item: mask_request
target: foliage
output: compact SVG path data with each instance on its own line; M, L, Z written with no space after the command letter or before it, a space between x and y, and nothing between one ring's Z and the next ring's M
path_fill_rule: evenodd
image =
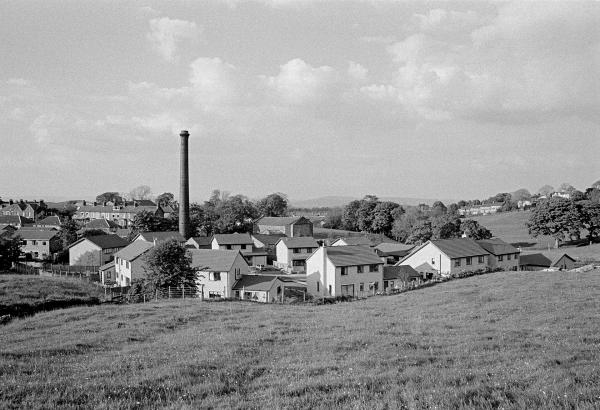
M94 236L98 236L105 235L105 233L103 230L99 229L89 229L84 232L83 231L82 237L88 238Z
M588 238L590 241L600 233L600 203L594 202L589 200L585 200L578 203L580 215L580 219L583 226L587 229L588 233Z
M70 245L75 242L78 238L77 231L81 228L79 224L74 220L68 219L61 224L61 229L58 235L62 242L63 249L66 249Z
M273 217L286 216L288 211L288 200L286 195L281 193L273 193L262 199L257 202L256 207L259 215L262 216Z
M430 220L417 220L415 224L411 228L409 235L406 240L407 243L414 244L420 244L426 242L432 238L433 234L432 224Z
M443 202L439 201L435 201L432 206L431 209L431 215L434 217L438 217L446 214L447 212L447 208Z
M173 194L169 192L165 192L156 197L156 201L157 205L163 206L170 206L173 210L177 210L178 208L178 204Z
M554 187L550 185L544 185L538 189L538 194L545 196L547 196L552 193L554 192Z
M458 204L456 203L450 203L452 204L448 205L447 212L448 214L457 215L458 215L460 209Z
M21 253L21 237L18 235L14 235L10 232L6 232L0 235L0 269L7 269L11 267L13 262L17 261Z
M146 278L144 279L147 286L152 289L156 289L185 286L196 288L195 273L191 266L191 259L187 254L186 247L180 244L173 239L158 244L153 248L144 256L146 264Z
M485 227L480 225L477 221L470 219L466 219L461 222L461 231L463 231L467 237L476 240L489 239L492 237L492 233Z
M131 200L139 200L150 199L151 195L152 195L152 191L150 187L146 185L140 185L140 186L133 188L129 193Z
M571 194L576 189L570 184L565 182L560 185L558 189L560 193L567 193Z
M460 218L456 215L443 215L436 217L432 218L431 224L432 234L432 239L448 239L460 237L462 233L461 228L461 222Z
M344 229L352 231L359 231L358 218L358 210L361 205L361 200L353 200L345 206L343 211L342 218L343 225Z
M535 237L541 235L548 235L552 236L558 240L568 239L572 236L579 236L582 225L579 211L574 202L564 198L555 197L550 199L540 202L532 212L528 224L529 233Z
M531 198L531 194L527 189L523 188L517 190L511 194L511 200L514 201L530 200Z
M600 189L592 187L593 188L588 188L585 193L586 199L589 199L590 201L600 203Z
M123 203L123 199L118 192L104 192L106 193L99 194L96 198L96 202L97 202L101 204L105 202L112 202L116 204L120 204Z

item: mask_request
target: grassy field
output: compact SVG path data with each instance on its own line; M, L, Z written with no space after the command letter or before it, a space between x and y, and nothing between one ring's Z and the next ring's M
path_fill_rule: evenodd
M75 279L60 278L31 275L0 274L0 316L8 314L15 316L21 316L31 314L43 310L48 310L56 308L77 305L98 303L104 294L102 289L88 282Z
M403 294L324 306L263 305L239 302L168 301L136 305L84 307L47 312L8 324L0 330L0 408L90 407L103 409L124 408L403 408L598 408L600 404L600 271L584 273L526 272L497 273L457 280Z
M542 253L552 260L556 257L566 253L577 260L581 264L596 262L596 263L600 263L600 244L589 245L576 247L563 247L556 249L530 250L532 251L523 252L523 254L534 253Z
M554 238L545 236L534 238L529 235L526 223L529 219L530 215L530 211L524 212L512 212L470 217L469 218L477 221L482 225L489 229L495 237L498 237L507 242L522 248L529 248L542 249L554 246Z

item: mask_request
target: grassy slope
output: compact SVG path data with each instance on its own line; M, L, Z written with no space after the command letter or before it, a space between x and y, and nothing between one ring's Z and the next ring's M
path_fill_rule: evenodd
M494 236L498 237L509 243L515 244L524 248L530 247L535 248L547 248L549 243L551 247L554 246L554 239L550 237L544 237L534 238L529 235L526 223L529 219L530 215L530 211L518 212L500 213L482 216L469 217L475 220L490 230Z
M524 254L531 253L542 253L552 260L556 257L566 253L582 263L591 262L600 262L600 244L592 244L592 245L573 247L563 247L556 249L541 249L536 251L532 250L524 253Z
M521 408L596 408L600 403L600 321L596 320L600 303L600 271L585 273L497 273L449 282L405 294L334 305L316 306L263 305L238 302L224 303L203 303L196 300L61 310L44 313L6 325L0 333L0 408L20 405L29 408L80 406L102 408L164 407L171 408L372 408L397 407L420 408L500 407Z
M44 309L44 302L49 309L53 304L57 307L72 304L82 304L96 301L103 296L103 290L97 286L87 282L74 279L47 277L29 275L1 274L0 279L0 315L9 314L29 313Z

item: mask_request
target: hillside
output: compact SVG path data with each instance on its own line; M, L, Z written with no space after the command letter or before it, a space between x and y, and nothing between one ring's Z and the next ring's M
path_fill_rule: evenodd
M523 248L527 248L542 249L554 246L554 239L546 236L535 238L530 236L526 224L530 216L530 211L522 212L510 212L479 216L473 216L468 218L475 220L490 230L494 236L514 245Z
M354 200L362 199L361 197L341 196L326 196L317 198L301 200L290 200L290 206L297 208L329 207L342 207ZM430 205L434 203L437 199L425 198L392 197L378 197L382 201L389 201L398 203L405 206L415 206L422 203ZM448 199L440 199L443 202L447 204L457 201Z
M324 306L262 305L242 302L210 303L191 300L132 305L77 308L44 313L6 325L1 331L0 406L33 408L64 407L127 408L383 408L390 407L425 408L595 408L600 404L600 323L597 319L600 288L600 271L585 273L498 273L458 280L399 295Z

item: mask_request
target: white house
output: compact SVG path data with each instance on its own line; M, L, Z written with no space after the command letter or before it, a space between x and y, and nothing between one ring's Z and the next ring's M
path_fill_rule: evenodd
M80 239L69 246L69 264L72 266L76 265L99 266L103 265L111 261L116 253L127 246L130 242L114 234L109 235L98 235Z
M296 282L290 282L280 277L273 275L262 275L243 275L235 284L233 288L234 298L244 300L250 300L258 302L269 303L283 301L286 287L300 288L304 289L304 286Z
M319 247L315 239L311 237L296 237L294 238L283 238L278 241L276 245L276 257L275 266L289 273L304 273L306 269L306 259Z
M166 231L162 232L142 232L137 235L134 239L134 241L144 241L150 243L160 243L168 240L175 239L178 243L183 244L186 242L186 238L185 238L177 231Z
M488 261L488 266L493 269L500 268L504 270L509 270L516 271L519 267L519 260L520 250L496 237L488 240L480 240L476 243L490 254Z
M409 265L418 271L422 264L427 264L436 269L439 274L443 276L448 276L455 273L480 270L488 268L488 259L490 254L480 246L473 240L465 238L460 238L456 239L431 240L413 250L410 254L396 264L399 265Z
M251 236L247 233L236 233L232 234L214 234L211 244L212 249L229 250L237 250L241 252L243 256L251 266L266 265L268 252L266 250L254 248L254 242Z
M356 237L338 238L331 243L331 246L353 246L357 245L362 246L373 246L372 242L369 238L362 236L358 236Z
M233 298L232 289L235 283L245 274L249 274L249 266L239 250L188 249L188 253L192 259L191 267L196 271L196 282L198 286L198 292L205 298L211 299L218 298Z
M371 249L360 246L338 246L334 247L320 247L306 259L307 292L316 297L323 297L350 296L359 297L371 295L378 291L383 289L383 262Z
M143 279L146 275L146 265L145 260L143 257L148 251L154 247L154 244L144 241L135 241L115 254L115 283L119 286L130 286L134 280Z

